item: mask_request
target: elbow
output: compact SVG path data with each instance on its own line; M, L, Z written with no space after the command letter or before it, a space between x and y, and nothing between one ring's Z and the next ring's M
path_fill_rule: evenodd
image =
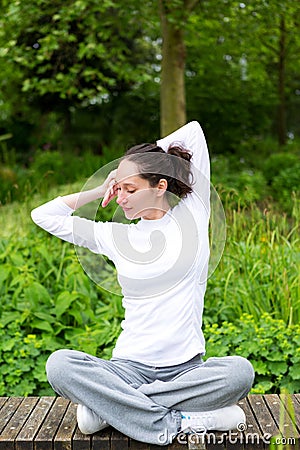
M36 209L35 209L31 211L31 218L34 223L37 223L38 219L38 215Z
M31 218L33 222L37 225L41 226L42 218L42 217L39 211L39 207L34 209L31 212Z
M32 210L31 213L31 218L35 224L36 223L38 222L39 215L37 210L39 209L37 208L36 208Z

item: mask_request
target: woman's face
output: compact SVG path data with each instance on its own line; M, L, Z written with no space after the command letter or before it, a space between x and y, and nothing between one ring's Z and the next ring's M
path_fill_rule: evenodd
M116 177L117 202L123 210L127 219L136 219L142 217L146 219L157 218L157 215L161 216L162 193L158 187L151 187L149 181L138 175L138 168L136 164L131 161L124 159L120 164L117 170Z

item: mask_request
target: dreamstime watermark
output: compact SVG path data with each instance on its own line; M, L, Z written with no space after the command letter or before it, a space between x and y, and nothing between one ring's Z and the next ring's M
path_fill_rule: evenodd
M200 284L205 282L213 273L218 265L224 250L226 238L226 223L224 209L218 193L205 175L192 165L194 184L192 184L193 193L187 195L187 200L180 201L180 207L174 206L170 215L171 224L168 231L172 230L171 236L164 233L164 228L153 229L150 233L148 246L142 248L135 247L135 228L130 226L134 222L126 218L122 209L117 204L109 222L104 223L100 229L96 224L101 206L101 201L92 202L80 208L75 214L90 220L89 222L74 221L73 233L77 236L82 236L82 227L89 227L89 241L94 242L95 252L88 251L83 247L76 246L76 252L80 263L87 275L97 284L111 293L121 295L120 283L127 296L134 297L140 295L141 289L149 297L165 292L177 285L193 268L196 264L200 264L198 271ZM92 175L83 187L82 192L101 185L107 177L110 172L118 167L123 158L119 158L102 167ZM182 182L179 174L175 174L167 167L172 167L172 159L178 158L172 155L164 154L169 161L165 166L151 172L163 176L170 176ZM113 257L109 254L105 256L105 250L95 250L100 241L96 233L103 233L103 240L107 239L108 243L113 250ZM159 272L154 272L147 277L139 278L140 266L145 264L149 267L155 263L160 268ZM126 262L124 273L118 270L109 262L115 258ZM179 199L172 194L168 196L175 204ZM207 240L208 223L209 225L209 236ZM172 258L167 257L171 250ZM154 152L153 159L157 157ZM85 237L87 233L85 228Z
M205 447L207 445L226 445L230 444L233 445L240 444L243 446L247 445L256 446L262 443L269 446L272 443L278 445L295 445L297 440L293 437L275 436L270 433L259 434L258 432L254 432L248 431L245 423L238 424L237 431L230 430L226 432L213 432L205 430L204 428L200 430L187 432L181 432L176 435L171 435L167 429L158 435L158 441L160 445L165 445L174 441L175 440L180 444L184 445L191 444L197 445Z

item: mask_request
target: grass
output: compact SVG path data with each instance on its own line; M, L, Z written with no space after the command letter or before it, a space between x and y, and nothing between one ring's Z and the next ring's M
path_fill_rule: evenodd
M254 204L251 208L233 209L226 208L227 222L227 239L225 249L218 268L209 280L206 301L206 307L215 321L216 316L226 320L240 317L243 312L249 313L258 319L263 312L267 312L275 318L284 320L286 324L299 323L300 319L300 233L300 215L291 218L284 214L272 211L262 211Z

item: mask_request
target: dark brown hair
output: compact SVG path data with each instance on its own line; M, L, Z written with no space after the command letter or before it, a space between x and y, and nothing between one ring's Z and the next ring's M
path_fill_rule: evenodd
M168 183L167 191L181 198L192 192L192 180L191 165L190 161L192 156L190 152L179 145L171 145L166 152L160 147L155 144L144 143L130 148L125 154L124 158L133 162L138 166L139 176L148 180L151 187L155 187L163 177Z

